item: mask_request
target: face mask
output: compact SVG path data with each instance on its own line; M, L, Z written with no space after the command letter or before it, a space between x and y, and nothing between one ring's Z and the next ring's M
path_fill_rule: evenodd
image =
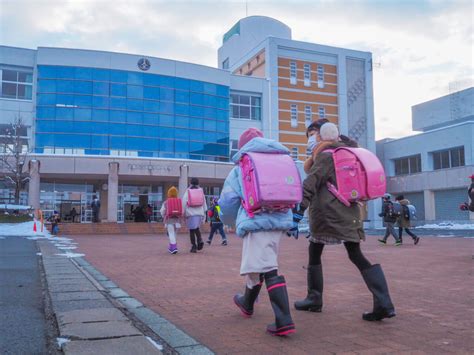
M317 143L316 135L314 134L308 138L307 148L309 151L313 151L313 149L317 146L318 142Z

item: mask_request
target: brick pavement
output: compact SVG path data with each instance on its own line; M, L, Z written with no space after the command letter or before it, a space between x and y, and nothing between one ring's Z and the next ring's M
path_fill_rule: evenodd
M88 261L125 291L219 354L253 353L320 354L339 353L350 354L409 353L413 354L468 353L474 351L473 324L473 239L425 237L415 248L406 237L406 245L399 247L378 245L375 237L368 237L362 248L371 263L380 262L384 268L398 316L382 322L371 323L361 320L361 313L371 308L371 297L357 269L350 263L342 246L328 246L323 253L323 263L325 282L323 313L298 312L291 309L298 333L286 338L275 338L265 333L265 328L274 318L265 288L252 319L244 319L232 302L232 295L243 290L243 278L239 276L241 240L233 236L229 237L230 245L226 247L219 245L220 237L216 235L213 245L196 254L190 254L188 237L184 234L178 237L179 254L174 256L167 254L167 236L120 235L116 236L79 236L73 237L79 244L79 251L85 253ZM307 242L304 238L297 241L285 238L281 243L280 270L287 278L290 303L306 295L306 273L303 268L307 260Z

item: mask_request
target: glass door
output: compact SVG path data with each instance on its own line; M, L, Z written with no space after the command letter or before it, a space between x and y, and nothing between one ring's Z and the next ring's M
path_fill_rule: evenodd
M94 193L82 193L81 196L81 223L91 223L92 221L92 209L91 205L93 198Z

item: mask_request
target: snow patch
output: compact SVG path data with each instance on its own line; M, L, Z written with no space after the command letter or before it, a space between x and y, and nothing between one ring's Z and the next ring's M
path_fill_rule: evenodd
M40 232L41 224L36 222L37 232L33 232L34 225L34 221L28 221L30 222L16 223L0 223L0 236L16 236L38 238L51 238L51 234L46 228L44 225L43 232Z
M78 248L75 246L57 246L58 249L63 250L74 250Z
M62 346L67 343L71 341L69 340L71 339L58 337L57 339L56 337L57 344L60 349L62 349Z
M457 230L474 230L474 223L470 224L462 224L446 222L445 223L441 222L443 223L435 224L427 224L420 226L415 227L418 229L426 229Z
M42 256L42 253L39 252L35 254L38 256Z
M69 258L73 258L84 257L85 255L86 254L75 253L71 253L67 251L65 253L61 254L54 254L58 256L63 256Z
M146 336L146 339L155 347L159 350L161 351L163 350L163 346L157 343L152 339L150 337Z

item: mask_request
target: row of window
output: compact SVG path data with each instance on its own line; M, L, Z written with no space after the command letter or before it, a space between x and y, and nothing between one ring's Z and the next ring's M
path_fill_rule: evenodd
M31 71L22 71L16 70L2 69L0 72L1 81L0 90L0 97L5 98L25 100L32 100L32 81L33 75Z
M36 115L38 119L43 119L96 120L119 122L126 122L128 117L135 117L135 120L141 120L145 123L153 124L163 117L173 116L182 121L189 121L203 118L213 120L219 120L223 124L228 121L228 111L207 107L183 105L168 103L161 103L155 104L145 103L127 102L127 109L123 108L108 109L105 103L98 103L94 101L95 106L89 108L73 105L57 104L56 107L52 106L38 106L36 110Z
M235 93L231 93L230 98L230 110L231 118L238 119L257 120L261 120L261 98L260 96L245 94Z
M209 124L206 122L199 127L181 128L170 126L150 126L139 124L107 123L97 122L98 123L84 122L37 120L36 125L36 133L48 133L52 135L55 133L69 133L92 134L128 136L149 137L165 137L168 139L181 139L206 142L210 143L215 142L225 142L228 137L228 133L224 132L218 132L215 125Z
M298 127L298 105L294 104L292 104L290 108L291 122L291 127L296 128ZM306 105L304 110L305 118L305 126L307 127L312 123L313 119L312 107L310 105ZM318 112L319 118L326 118L326 112L325 107L321 106L318 107Z
M179 152L223 156L227 156L228 150L228 144L198 142L189 140L147 138L143 137L102 136L96 135L72 134L58 134L54 135L48 134L36 134L36 146L39 148L68 148L72 149L77 148L88 150L101 150L101 151L114 149L159 152Z
M229 89L227 86L206 82L162 75L116 70L78 67L52 66L38 66L38 78L42 79L46 78L51 79L66 79L87 80L136 85L153 86L160 86L210 94L225 97L229 97Z
M464 147L457 147L450 149L431 153L433 165L433 170L443 169L457 167L465 165L465 160ZM418 173L422 171L421 160L421 153L416 155L400 158L394 160L395 170L395 176L401 175Z
M222 109L227 109L229 104L228 98L212 95L168 88L151 87L122 84L113 84L105 82L70 81L68 80L38 80L38 102L45 101L48 103L55 103L57 98L68 97L60 94L66 94L87 95L87 97L96 96L104 96L114 98L122 98L146 100L171 101L180 103L214 107Z
M312 76L311 69L311 65L307 63L303 64L304 81L304 85L309 87L311 84ZM324 66L318 65L315 79L319 88L324 88ZM297 63L291 60L290 65L290 82L293 86L297 84Z

